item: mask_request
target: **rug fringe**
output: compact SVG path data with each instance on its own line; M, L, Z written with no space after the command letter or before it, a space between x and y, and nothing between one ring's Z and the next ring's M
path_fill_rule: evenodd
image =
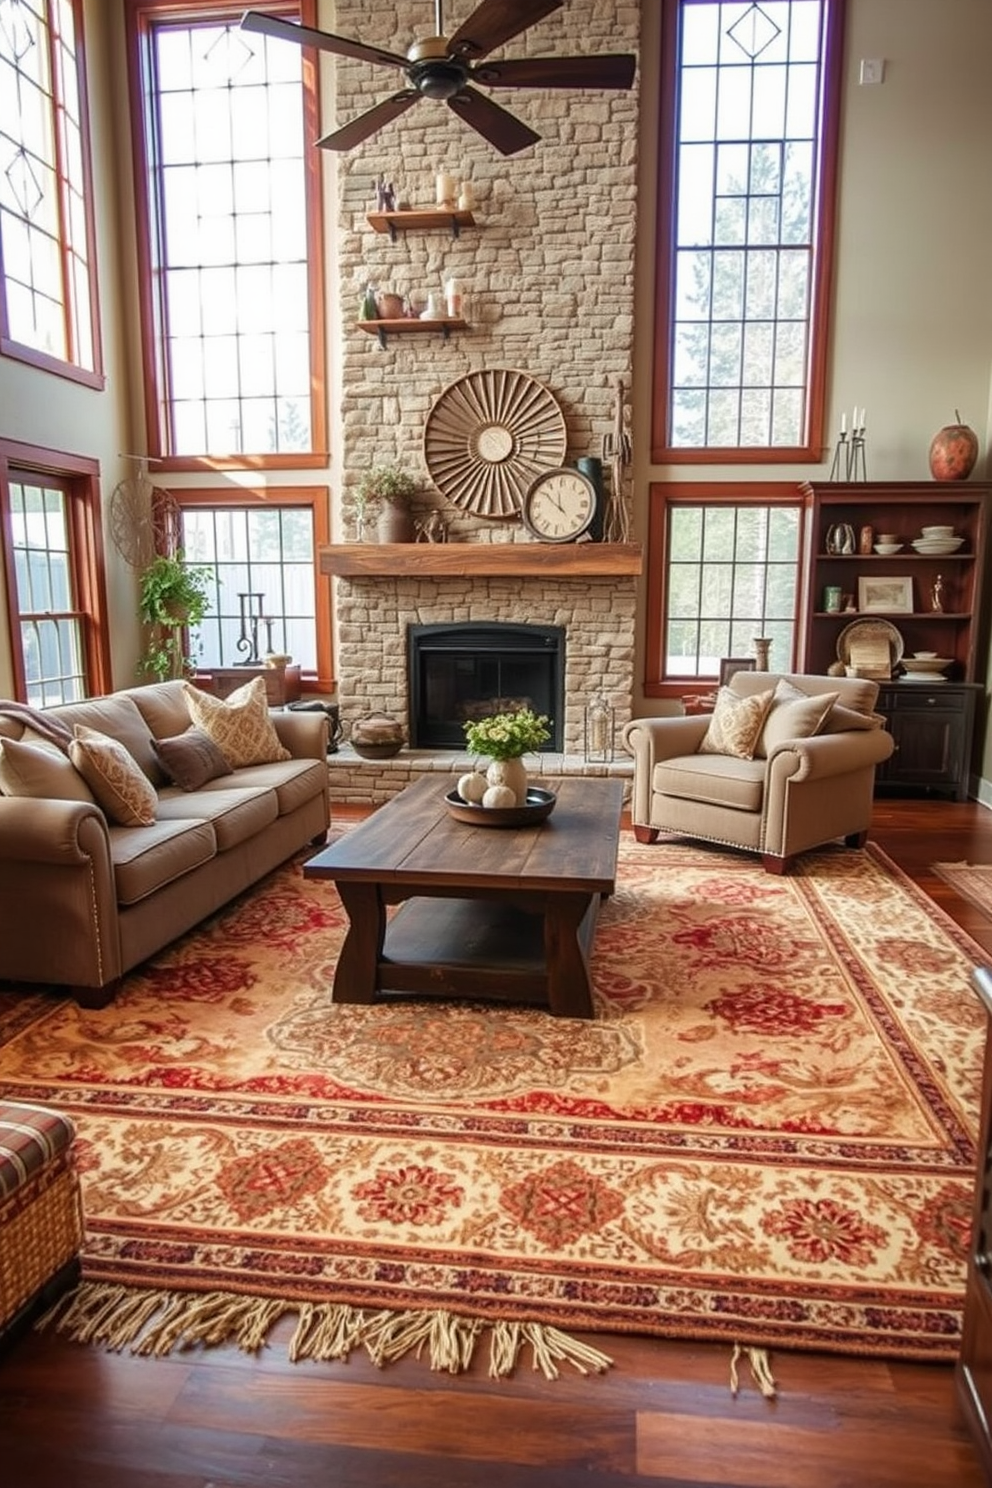
M480 1335L491 1329L489 1377L505 1378L513 1373L526 1346L533 1351L533 1367L550 1380L559 1378L559 1364L568 1363L581 1374L606 1371L614 1362L608 1355L550 1325L481 1320L442 1311L363 1311L344 1304L319 1304L255 1298L224 1292L180 1293L89 1282L59 1300L35 1325L38 1331L51 1327L75 1340L137 1355L163 1357L175 1351L233 1342L245 1352L256 1353L265 1346L270 1329L286 1313L296 1313L297 1323L287 1348L290 1361L342 1359L361 1346L379 1368L410 1353L427 1358L433 1371L459 1374L470 1367Z
M750 1346L744 1346L734 1343L730 1367L730 1384L732 1396L736 1397L739 1389L738 1362L743 1354L747 1359L752 1375L763 1397L770 1399L776 1398L777 1392L777 1384L772 1373L767 1349Z

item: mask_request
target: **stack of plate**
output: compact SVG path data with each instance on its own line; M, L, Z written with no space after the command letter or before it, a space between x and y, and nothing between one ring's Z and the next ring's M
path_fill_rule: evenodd
M912 541L911 545L917 553L928 556L940 556L952 554L958 550L965 541L964 537L956 536L951 531L945 535L930 534L925 529L923 535Z

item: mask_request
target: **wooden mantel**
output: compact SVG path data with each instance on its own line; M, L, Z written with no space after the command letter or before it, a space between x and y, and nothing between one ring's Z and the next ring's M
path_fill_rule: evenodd
M642 572L642 549L640 544L611 544L591 542L567 544L519 543L450 543L365 544L355 543L325 545L319 548L319 566L323 574L356 578L437 576L451 578L480 577L563 578L637 576Z

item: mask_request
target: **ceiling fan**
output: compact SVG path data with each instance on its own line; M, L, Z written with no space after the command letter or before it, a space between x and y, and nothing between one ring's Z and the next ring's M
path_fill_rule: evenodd
M317 145L342 152L356 146L425 97L442 101L505 156L536 142L541 136L473 86L540 88L631 88L637 60L631 53L483 61L490 52L561 7L565 0L483 0L449 40L443 34L442 0L435 0L437 34L413 42L405 56L250 9L242 17L240 28L327 51L337 55L402 69L409 85L317 141Z

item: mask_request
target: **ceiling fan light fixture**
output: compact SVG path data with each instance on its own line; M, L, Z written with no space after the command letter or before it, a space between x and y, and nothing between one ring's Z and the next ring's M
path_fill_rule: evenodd
M456 95L463 87L467 74L467 68L457 59L452 58L441 60L432 59L414 63L408 70L408 75L412 84L423 96L440 101L447 101Z

